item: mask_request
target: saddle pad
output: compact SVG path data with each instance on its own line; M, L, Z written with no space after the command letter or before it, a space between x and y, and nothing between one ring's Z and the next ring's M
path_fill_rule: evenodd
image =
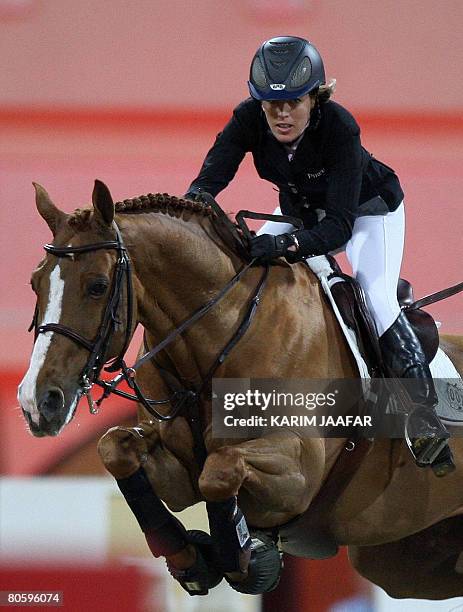
M439 402L436 411L444 424L452 426L463 426L463 381L461 377L450 359L443 350L439 348L435 357L430 365L431 372L435 381L436 390L439 398Z
M316 274L329 301L345 337L348 345L355 359L359 372L360 378L370 378L368 367L363 358L358 346L356 335L353 329L346 325L340 312L331 290L332 285L338 282L345 282L337 277L330 279L329 278L334 272L327 258L322 255L305 260L309 268Z

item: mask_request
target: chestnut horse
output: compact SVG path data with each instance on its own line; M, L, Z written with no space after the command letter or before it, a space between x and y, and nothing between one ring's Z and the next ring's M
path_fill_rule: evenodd
M57 435L73 417L84 388L82 372L88 373L89 353L95 368L94 342L84 339L99 338L106 320L117 259L127 250L131 261L130 283L123 282L111 313L113 327L103 346L105 362L122 354L138 322L145 330L144 346L153 347L226 286L244 263L221 240L215 228L216 218L209 206L168 196L143 197L114 205L106 185L96 180L92 207L68 215L57 208L43 188L35 184L37 209L53 233L54 243L32 276L32 286L37 296L36 339L29 368L19 388L19 402L34 436ZM203 551L208 572L214 572L207 546L187 539L179 549L150 542L146 526L148 506L136 505L134 493L123 488L142 467L145 480L141 499L161 500L175 512L204 500L211 507L239 499L232 512L240 513L242 533L276 533L279 527L308 512L347 441L342 439L302 438L289 427L253 440L221 440L212 436L210 393L204 392L197 407L202 437L207 456L201 465L195 452L198 440L184 411L171 420L156 420L139 404L137 427L113 427L100 439L99 452L106 468L116 478L144 530L154 554L166 556L173 575L182 582ZM461 554L463 550L463 441L453 436L451 442L457 470L444 478L436 478L430 469L417 468L403 440L378 439L323 517L335 544L349 547L350 562L359 573L395 597L442 599L463 595ZM318 281L305 265L280 262L270 268L267 283L251 325L215 373L222 378L291 378L336 379L356 377L356 369L338 325L321 292ZM170 395L169 372L188 389L199 389L225 341L236 332L262 275L262 267L250 267L219 303L137 371L136 382L151 399ZM219 537L218 553L239 551L238 559L222 571L237 590L250 571L249 543L240 548L221 536L221 527L216 525L211 534ZM463 344L459 337L443 337L440 344L463 373ZM222 514L222 527L229 535L237 526L229 514ZM261 593L276 585L274 576L267 585L241 589ZM163 521L154 525L160 535L169 514L162 504ZM283 539L278 545L291 554L296 547ZM209 578L204 592L219 581L223 574ZM175 407L169 403L157 409L165 416ZM304 539L303 525L297 537ZM128 304L129 283L133 294Z

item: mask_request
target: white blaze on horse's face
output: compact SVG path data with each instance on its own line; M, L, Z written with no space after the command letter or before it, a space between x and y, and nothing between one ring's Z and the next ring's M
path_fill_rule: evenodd
M37 339L34 345L29 368L18 389L18 399L23 410L29 413L33 422L38 426L39 420L39 411L37 406L36 385L39 373L44 363L53 334L53 332L47 332L38 335ZM63 294L65 282L61 277L59 264L57 264L50 274L49 281L49 290L48 301L43 319L38 325L44 325L48 323L59 323L61 315Z

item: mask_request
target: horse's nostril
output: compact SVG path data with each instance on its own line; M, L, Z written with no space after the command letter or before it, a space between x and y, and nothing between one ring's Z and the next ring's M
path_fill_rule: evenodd
M38 407L40 413L48 422L57 417L64 406L64 395L60 388L50 388L43 394L39 402Z

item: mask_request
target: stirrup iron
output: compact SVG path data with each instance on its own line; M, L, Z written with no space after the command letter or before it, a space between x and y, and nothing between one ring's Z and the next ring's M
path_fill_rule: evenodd
M450 435L433 408L418 406L408 415L405 426L405 437L408 447L413 455L418 466L423 467L431 466L443 449L447 446Z

